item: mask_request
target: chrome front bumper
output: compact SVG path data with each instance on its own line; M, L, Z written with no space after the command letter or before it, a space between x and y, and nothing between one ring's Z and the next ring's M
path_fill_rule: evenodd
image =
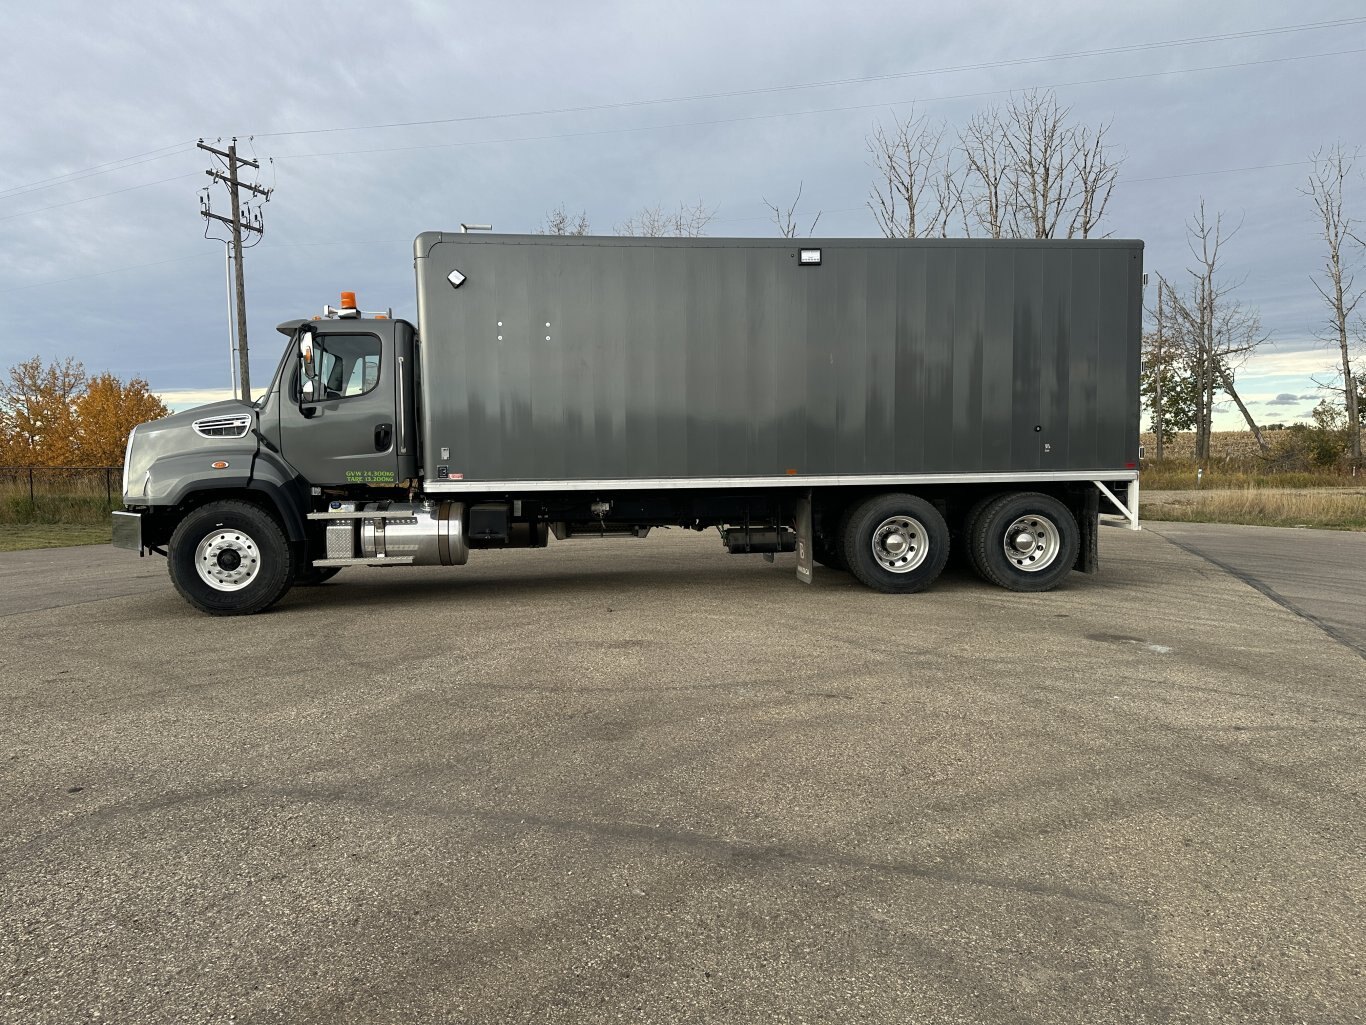
M140 513L121 511L113 511L112 516L112 546L135 551L141 553L143 548Z

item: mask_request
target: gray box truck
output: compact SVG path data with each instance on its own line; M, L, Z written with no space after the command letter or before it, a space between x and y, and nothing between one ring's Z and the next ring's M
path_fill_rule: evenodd
M462 565L479 549L546 546L549 540L643 537L656 528L714 529L735 554L796 553L797 577L809 583L816 562L887 593L921 592L941 573L953 545L985 580L1016 591L1049 590L1073 570L1096 571L1098 511L1112 505L1137 527L1142 242L1117 240L660 239L428 233L414 240L418 324L344 307L278 328L289 340L269 386L254 403L220 402L138 426L127 441L121 512L114 513L114 544L166 556L175 588L194 606L209 614L249 614L269 608L295 583L318 583L350 565Z

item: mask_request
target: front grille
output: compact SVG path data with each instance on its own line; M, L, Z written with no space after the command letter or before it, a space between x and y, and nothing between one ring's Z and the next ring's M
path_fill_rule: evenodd
M251 414L244 413L224 416L205 418L194 422L192 426L196 433L207 438L239 438L245 436L251 426Z

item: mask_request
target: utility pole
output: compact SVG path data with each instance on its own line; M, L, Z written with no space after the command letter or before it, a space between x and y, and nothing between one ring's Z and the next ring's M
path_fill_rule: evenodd
M1162 394L1162 384L1165 371L1164 348L1164 336L1165 320L1163 300L1164 280L1159 276L1158 287L1157 318L1157 364L1155 380L1156 389L1155 418L1154 423L1156 438L1156 460L1161 463L1164 457L1164 432Z
M263 200L268 200L273 190L251 183L240 181L237 168L244 166L260 171L260 162L238 157L235 136L225 152L210 146L201 139L197 144L198 148L217 156L226 168L227 174L211 169L205 172L213 179L227 186L231 205L231 217L227 218L213 212L207 195L201 199L201 214L206 220L215 220L228 225L232 233L230 245L233 255L236 298L236 317L238 348L238 374L241 400L251 402L243 261L243 235L254 233L259 237L263 235L263 219L259 209L253 210L248 203L244 221L240 190L244 189Z

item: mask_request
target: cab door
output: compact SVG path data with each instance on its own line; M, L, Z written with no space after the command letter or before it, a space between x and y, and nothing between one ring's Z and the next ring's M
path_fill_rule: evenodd
M322 393L312 396L301 395L299 361L295 359L280 401L280 446L283 457L309 485L357 485L394 486L400 481L398 422L400 387L394 321L318 321L313 355L318 365Z

